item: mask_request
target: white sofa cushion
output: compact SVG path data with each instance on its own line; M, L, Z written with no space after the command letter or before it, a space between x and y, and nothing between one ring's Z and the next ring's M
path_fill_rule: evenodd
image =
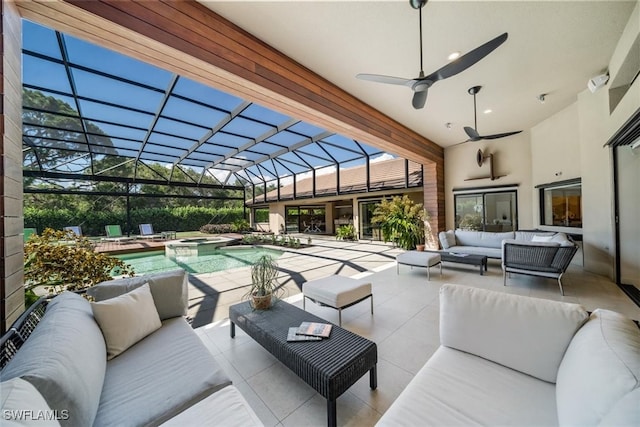
M515 235L514 232L481 232L481 246L491 248L495 248L500 249L503 240L508 239L514 239Z
M555 383L559 365L573 336L588 317L588 313L580 305L514 295L465 286L445 284L440 288L440 337L442 345L471 353L551 383Z
M575 335L563 359L558 372L557 389L558 416L561 425L578 425L583 426L596 425L601 422L620 400L639 387L640 369L640 330L632 321L617 313L611 311L598 309L593 312L589 320ZM633 411L625 414L618 411L610 416L617 420L626 419L627 423L633 418ZM636 401L636 408L640 406L640 399ZM635 391L637 399L640 395Z
M91 304L94 316L103 334L107 349L107 360L111 360L148 335L159 329L162 326L148 283L140 287L120 296Z
M464 230L457 229L455 232L456 242L457 246L484 246L482 242L482 232L478 231Z
M107 368L98 410L93 427L157 425L173 417L213 393L231 384L231 381L191 327L181 316L162 321L164 326L133 346L119 356L107 362Z
M182 427L186 426L211 427L216 427L220 426L229 427L246 427L263 426L263 424L241 394L234 386L230 385L202 400L161 425L163 427Z
M640 426L640 388L636 388L631 392L627 394L620 400L614 406L601 420L598 426L605 427L615 426L618 427L636 427Z
M443 249L448 249L453 246L456 246L456 241L455 234L453 230L449 230L447 231L443 231L438 234L439 240Z
M8 363L0 373L0 377L2 381L16 377L20 377L34 385L53 410L68 410L69 420L60 420L62 425L79 426L89 426L93 424L98 409L106 368L106 352L104 339L99 327L93 317L90 303L79 295L69 292L64 292L51 300L42 319L12 360Z
M149 284L156 308L161 320L186 315L188 307L188 276L185 270L179 269L170 271L114 280L103 282L88 289L87 294L93 297L97 302L116 297L123 294L131 291L147 283Z
M515 240L526 241L532 241L533 237L536 236L545 236L552 237L557 233L553 232L530 231L515 231Z
M20 378L13 378L13 379L0 383L0 404L2 427L19 426L60 427L59 419L67 418L69 414L67 410L57 411L53 411L42 396L32 384Z
M473 425L496 426L557 426L557 415L554 389L554 385L467 353L441 346L418 373L378 422L376 426L468 426Z

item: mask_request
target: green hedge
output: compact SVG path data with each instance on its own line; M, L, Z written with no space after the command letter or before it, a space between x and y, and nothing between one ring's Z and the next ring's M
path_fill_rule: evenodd
M243 208L210 208L186 206L188 207L160 208L150 208L131 211L131 234L139 234L138 224L151 223L155 232L168 231L191 231L198 230L206 224L229 224L243 218ZM24 212L24 226L35 228L39 231L50 228L59 230L66 226L73 226L80 225L84 234L88 236L105 236L105 225L119 224L126 235L127 219L125 211L74 211L63 209L56 210L25 207Z

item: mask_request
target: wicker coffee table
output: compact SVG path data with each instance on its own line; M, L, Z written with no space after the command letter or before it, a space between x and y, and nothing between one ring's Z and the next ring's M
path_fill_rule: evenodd
M444 251L437 251L440 255L443 262L448 262L464 264L479 266L479 270L481 275L487 270L487 261L488 257L482 255L460 254Z
M248 301L230 307L229 312L231 337L235 337L235 325L239 327L319 393L327 399L328 426L337 426L336 399L365 374L369 372L370 389L377 389L377 345L373 342L333 324L330 337L321 341L297 342L287 342L288 327L299 325L303 321L331 323L283 301L278 301L268 310L253 310Z

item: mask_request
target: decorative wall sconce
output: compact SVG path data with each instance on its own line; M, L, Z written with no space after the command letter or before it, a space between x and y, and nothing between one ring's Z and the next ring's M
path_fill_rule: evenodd
M465 181L477 180L482 179L487 179L496 180L507 175L495 175L494 170L494 165L493 163L494 155L490 153L485 153L479 148L476 155L476 161L479 167L482 167L486 160L489 160L489 166L490 172L489 176L485 176L465 179Z

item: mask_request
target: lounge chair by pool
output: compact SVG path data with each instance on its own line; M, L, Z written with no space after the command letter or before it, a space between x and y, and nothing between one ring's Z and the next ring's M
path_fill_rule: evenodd
M162 239L164 236L161 234L155 234L153 228L152 224L146 223L148 224L139 224L140 235L136 237L146 239Z
M133 237L124 236L121 230L120 225L105 225L105 229L107 236L102 238L101 237L101 241L108 242L112 242L120 244L134 240Z

